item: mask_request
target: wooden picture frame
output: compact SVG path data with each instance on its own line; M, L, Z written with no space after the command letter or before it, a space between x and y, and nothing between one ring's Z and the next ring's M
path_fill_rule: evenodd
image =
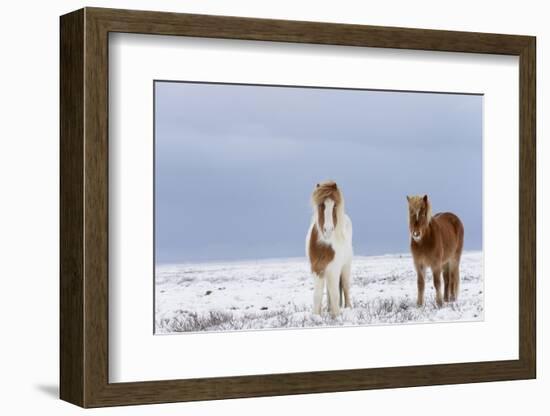
M60 138L61 142L60 167L61 207L60 224L60 395L62 399L83 407L91 407L329 392L536 378L536 174L535 109L536 41L534 37L524 36L323 23L93 8L86 8L62 16L60 20ZM514 55L519 57L520 77L519 135L520 174L519 189L520 212L519 235L519 359L515 360L330 371L123 383L110 383L108 377L108 167L108 35L114 32L339 45L472 53Z

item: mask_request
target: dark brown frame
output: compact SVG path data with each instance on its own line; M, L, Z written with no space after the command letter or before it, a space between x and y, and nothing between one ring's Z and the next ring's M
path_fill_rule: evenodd
M536 146L535 139L536 115L536 38L529 36L460 32L200 15L90 8L86 8L62 16L60 20L60 113L61 152L60 157L60 224L60 395L63 400L85 407L89 407L329 392L385 388L526 379L536 378ZM520 74L519 133L520 175L519 198L520 202L519 303L519 360L330 371L127 383L108 383L108 64L108 32L118 32L303 43L511 55L519 56Z

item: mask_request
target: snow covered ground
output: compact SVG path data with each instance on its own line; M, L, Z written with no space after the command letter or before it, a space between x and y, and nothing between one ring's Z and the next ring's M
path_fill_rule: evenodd
M313 282L306 258L298 258L219 263L164 265L157 266L155 292L155 327L158 334L183 332L243 330L337 326L453 321L468 321L483 320L484 301L481 252L464 252L461 263L461 287L458 301L436 308L431 272L426 275L425 306L416 308L416 275L410 254L365 257L355 256L352 265L352 279L351 292L353 308L344 310L340 317L332 319L326 310L326 294L324 298L324 311L321 317L312 314Z

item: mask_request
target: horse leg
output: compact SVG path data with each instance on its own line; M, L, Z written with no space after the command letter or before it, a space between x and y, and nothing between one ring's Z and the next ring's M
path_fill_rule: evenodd
M438 307L442 307L443 303L441 291L441 266L439 265L435 267L432 267L433 281L436 294L436 302Z
M452 287L451 297L451 301L455 302L458 298L460 282L459 263L460 262L456 262L452 267L451 269Z
M419 307L423 306L424 302L425 277L425 267L421 265L415 264L416 269L417 273L417 287L418 291L417 298L417 306Z
M340 314L339 298L340 284L340 274L332 272L325 272L325 273L329 303L329 308L331 316L334 318Z
M352 307L350 295L351 268L351 262L344 265L341 276L341 284L345 302L344 306L347 308L351 308Z
M325 277L314 274L314 284L313 307L313 313L319 315L321 314L321 310L323 294L325 285Z
M444 300L445 302L449 302L449 294L450 296L450 293L452 298L451 277L450 264L446 263L443 267L444 292Z

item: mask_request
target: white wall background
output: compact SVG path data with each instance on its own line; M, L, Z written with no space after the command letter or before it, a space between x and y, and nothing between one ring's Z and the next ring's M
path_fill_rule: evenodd
M54 0L47 2L4 2L0 18L2 60L0 64L0 186L2 198L0 205L0 360L0 411L4 414L25 414L34 411L43 414L77 414L83 410L58 400L58 191L58 138L59 38L58 16L83 6L96 6L303 20L536 35L538 44L538 206L538 335L538 380L344 393L147 406L88 411L87 414L224 414L263 415L305 412L319 415L337 413L450 415L477 414L547 414L550 404L550 361L546 359L544 348L548 332L542 330L549 312L541 300L549 295L550 285L544 285L543 272L546 265L543 248L550 237L549 223L542 218L543 209L548 206L549 191L542 192L550 171L542 165L550 163L550 150L543 128L546 102L550 95L545 75L550 69L545 64L550 52L550 29L545 2L531 0L515 1L388 1L384 2L305 0L234 0L222 2L213 0L148 1L144 0L106 1L83 1Z

